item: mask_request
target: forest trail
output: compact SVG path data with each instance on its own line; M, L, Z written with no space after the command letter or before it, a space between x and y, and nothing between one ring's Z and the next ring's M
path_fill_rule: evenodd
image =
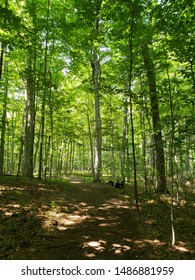
M151 211L151 207L148 203L138 214L135 209L133 191L129 186L122 190L116 189L107 184L97 184L87 183L77 179L72 179L70 183L52 183L44 184L35 182L34 185L23 183L10 187L11 184L1 184L1 206L0 211L6 213L6 217L1 215L0 232L0 259L38 259L55 260L98 259L102 260L123 259L191 259L195 256L193 248L194 244L190 244L191 238L183 242L178 241L177 246L172 250L170 246L170 227L166 213L164 204ZM184 240L183 235L181 240Z
M74 198L67 201L65 205L61 206L61 211L49 221L49 227L53 229L47 240L46 245L43 245L43 251L40 246L38 254L39 259L124 259L122 258L131 259L138 258L137 250L133 250L133 243L131 242L137 235L137 223L134 216L136 216L134 211L130 211L129 202L124 195L120 196L120 190L118 193L112 186L105 184L88 184L78 180L72 180L72 183L77 186L77 193Z

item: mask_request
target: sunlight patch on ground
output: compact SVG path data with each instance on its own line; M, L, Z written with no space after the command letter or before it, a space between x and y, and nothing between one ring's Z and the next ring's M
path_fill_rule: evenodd
M102 223L98 225L101 227L106 227L111 225L108 223Z
M134 240L133 243L134 243L140 248L146 247L145 246L145 245L143 241L144 240Z
M118 217L114 218L110 216L110 217L108 216L106 221L99 224L98 226L101 227L111 227L116 229L116 231L118 231L117 229L120 225L120 220L119 222L117 218Z
M100 221L104 221L105 219L105 217L96 217L96 219Z
M85 252L84 256L85 254L85 257L91 258L95 258L97 256L93 253L89 253Z
M115 208L116 209L129 209L129 205L123 203L125 202L121 200L116 200L115 199L111 200L109 201L111 202L103 204L102 206L97 209L102 210L106 210Z
M189 252L189 250L184 247L178 246L175 245L174 248L179 251L182 252Z
M145 239L141 240L136 240L132 241L140 248L141 248L145 247L148 243L149 244L153 246L159 246L166 245L166 243L164 242L162 242L156 239L154 240Z
M127 251L131 250L131 247L126 245L116 244L112 244L112 249L113 249L115 254L120 254Z
M21 209L21 205L19 204L10 204L6 205L6 207L0 207L0 211L2 211L5 216L11 216L15 214L17 214L22 210L20 209L24 210L28 210L31 209L32 205L27 205L29 206L23 207Z
M143 239L144 244L145 243L148 243L152 245L159 246L165 245L167 243L163 242L162 242L156 239L155 240Z
M0 190L3 191L8 191L13 190L11 191L16 190L27 191L26 187L17 186L19 187L13 186L15 187L11 186L0 186ZM3 195L3 192L2 193Z
M55 191L55 189L49 189L45 187L40 187L36 190L39 191L47 192L54 193Z
M22 206L19 204L8 204L7 207L14 208L20 208Z
M124 241L129 242L133 242L133 239L125 238L123 238Z
M145 223L151 225L156 222L154 219L149 219L145 220Z
M75 179L70 180L70 182L74 184L79 184L83 183L83 180Z
M180 253L185 253L190 252L191 253L195 253L195 250L187 248L186 249L187 244L184 242L180 241L176 243L178 243L178 245L176 245L172 248L177 249L175 250L182 252Z
M136 240L125 238L123 240L129 243L133 243L136 244L139 248L143 248L144 247L148 244L151 244L153 246L162 246L166 244L165 242L161 242L161 241L157 239L151 240L150 239Z
M84 202L82 202L78 204L80 205L78 206L82 206L86 207L88 204Z
M44 226L47 228L55 227L58 230L63 231L61 230L66 230L68 227L73 226L76 224L82 223L85 219L89 218L89 216L87 215L80 215L79 213L71 214L57 212L55 208L54 210L47 211L45 215L44 214L45 218Z
M101 252L105 249L106 243L106 241L104 240L97 240L99 241L94 241L84 242L83 244L83 248L92 248L96 250L96 251L100 251Z

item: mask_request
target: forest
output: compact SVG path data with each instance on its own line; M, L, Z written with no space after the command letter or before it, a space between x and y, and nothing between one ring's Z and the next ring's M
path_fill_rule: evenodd
M189 0L0 0L0 259L195 259L195 57L195 1Z

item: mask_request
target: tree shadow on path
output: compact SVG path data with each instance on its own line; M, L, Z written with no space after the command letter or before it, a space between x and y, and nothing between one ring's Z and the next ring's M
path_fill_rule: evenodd
M130 190L117 190L108 185L88 184L76 180L70 188L63 185L44 185L24 187L20 186L11 194L8 189L4 190L11 196L12 202L4 201L4 211L13 211L13 205L19 205L19 211L10 217L8 224L6 225L7 221L3 222L7 227L11 226L12 234L10 238L15 239L14 243L17 248L12 250L12 254L2 258L14 259L77 260L87 259L90 260L97 259L101 260L140 259L174 259L179 257L185 259L190 257L184 253L181 254L170 249L170 245L161 236L159 231L153 225L150 220L141 214L136 212L131 195ZM17 222L21 230L17 232ZM14 230L16 235L13 238ZM9 236L10 232L6 235Z

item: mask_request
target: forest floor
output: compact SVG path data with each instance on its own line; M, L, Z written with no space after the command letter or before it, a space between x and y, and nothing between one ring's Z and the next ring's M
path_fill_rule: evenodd
M109 260L124 260L131 259L135 260L190 259L195 259L195 194L192 190L187 193L188 198L187 205L182 193L179 203L174 202L174 212L175 246L171 246L172 239L171 228L171 196L159 196L154 193L149 197L140 191L139 201L140 207L139 213L135 209L133 187L125 186L124 190L117 189L107 184L95 184L72 178L71 181L45 183L37 181L30 182L20 179L18 183L15 177L7 176L0 178L0 260L80 260L84 259Z

